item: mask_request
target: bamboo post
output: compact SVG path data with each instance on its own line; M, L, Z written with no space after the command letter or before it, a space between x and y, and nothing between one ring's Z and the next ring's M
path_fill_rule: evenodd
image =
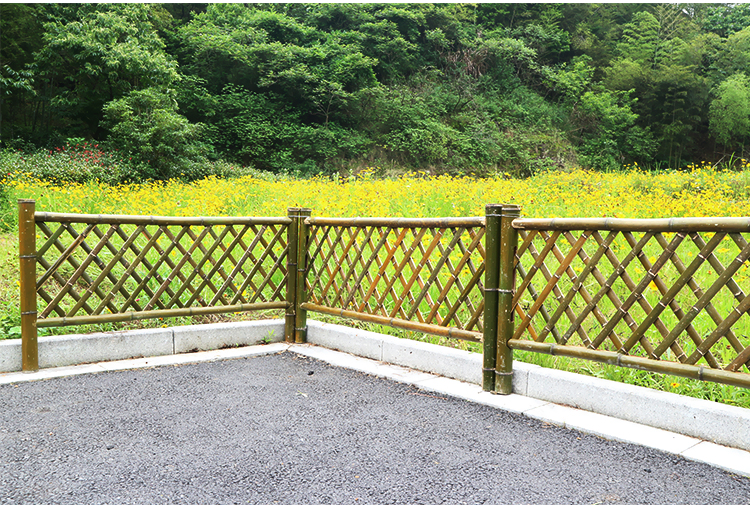
M512 225L513 220L520 216L520 207L516 205L507 205L502 208L500 228L500 261L498 287L498 317L497 352L495 378L495 392L506 395L512 393L512 350L508 345L508 341L512 338L514 330L513 308L512 303L515 285L515 274L514 262L518 239L518 233Z
M287 289L286 298L287 306L285 318L285 341L292 344L295 340L295 334L296 312L298 305L296 298L297 294L297 266L298 244L299 218L298 213L300 208L288 208L288 217L292 220L288 227L287 250Z
M485 273L483 329L483 362L482 385L484 391L495 391L495 371L497 355L498 309L498 291L500 251L500 229L502 209L502 205L496 204L487 204L485 208Z
M38 350L36 272L36 243L35 200L18 200L19 222L20 309L21 315L22 355L22 370L27 373L39 370Z
M308 253L308 249L309 227L305 221L311 214L311 209L307 208L299 208L297 213L298 217L297 254L297 265L295 307L296 320L295 321L295 343L305 343L307 340L307 311L300 306L306 302L306 284Z

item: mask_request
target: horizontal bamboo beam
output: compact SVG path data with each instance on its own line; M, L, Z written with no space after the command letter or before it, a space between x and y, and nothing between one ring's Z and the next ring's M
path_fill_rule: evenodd
M750 231L750 217L690 217L688 218L639 219L602 218L546 218L540 219L522 218L514 220L513 227L517 229L530 230L598 230L621 231L664 232L707 232L712 231L735 232L745 232Z
M361 218L312 217L305 220L306 225L321 226L365 227L370 226L396 228L414 228L418 227L437 228L462 228L485 226L485 217L430 218L379 218L375 217Z
M288 305L286 301L280 302L268 302L222 306L168 309L137 312L133 311L124 313L84 316L38 319L37 327L54 327L118 322L171 317L194 316L211 314L232 313L257 310L286 309Z
M415 331L428 334L450 338L454 338L476 342L481 342L482 338L482 333L441 326L410 321L406 320L375 315L327 307L310 303L302 303L301 308L306 310L340 317L383 325L406 330Z
M62 213L35 212L35 221L42 222L110 224L179 225L271 225L275 224L288 225L292 222L288 217L203 217L151 216L116 215L76 214Z
M693 379L750 388L750 374L739 372L732 372L720 369L707 368L702 366L690 365L626 355L612 351L594 350L576 346L568 346L524 340L514 339L507 343L513 349L589 360L629 368L678 376Z

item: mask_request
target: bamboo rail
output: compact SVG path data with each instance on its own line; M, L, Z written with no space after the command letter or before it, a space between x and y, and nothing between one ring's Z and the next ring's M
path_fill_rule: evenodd
M569 346L514 339L510 339L507 344L513 349L528 351L556 356L565 356L630 368L678 376L703 381L708 381L748 388L750 384L750 374L746 374L700 366L686 365L679 363L661 361L609 351L588 349L576 346Z
M711 232L750 232L750 218L717 217L709 218L679 218L645 219L599 218L520 218L513 221L513 227L517 229L530 230L547 230L551 231L572 230L625 231L660 232L698 232L702 231Z
M391 318L341 309L336 309L310 303L303 303L302 308L306 310L320 313L330 315L383 325L406 330L413 331L450 338L456 338L469 341L477 342L481 342L482 338L482 333L467 331L451 327L446 327L405 320L397 318Z
M194 225L202 226L223 225L251 225L274 224L287 225L291 224L291 219L287 217L195 217L161 216L113 215L77 214L61 213L35 212L35 222L81 223L90 224L116 224L171 225L185 226Z
M83 316L40 319L37 323L37 327L55 327L92 324L97 324L143 320L147 319L180 317L241 312L248 311L279 309L288 308L288 302L266 302L225 306L194 307L145 311L137 312L133 311L124 313L106 314L94 316Z

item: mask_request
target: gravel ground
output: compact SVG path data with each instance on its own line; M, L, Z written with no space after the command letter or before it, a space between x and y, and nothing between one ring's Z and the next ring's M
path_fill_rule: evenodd
M750 479L654 450L606 440L476 404L434 394L287 352L282 354L217 362L95 374L0 386L0 503L27 504L240 504L568 504L750 504Z

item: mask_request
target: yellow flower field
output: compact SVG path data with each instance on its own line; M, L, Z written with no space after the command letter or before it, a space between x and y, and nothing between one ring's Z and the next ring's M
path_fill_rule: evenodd
M636 167L621 173L603 173L583 171L544 173L528 179L493 178L479 179L468 177L409 175L388 179L377 179L367 171L345 180L325 178L264 180L248 177L233 179L209 178L188 184L176 180L142 185L107 186L93 182L60 186L24 178L5 181L11 197L37 199L37 211L191 216L237 215L284 216L288 207L303 206L312 208L314 216L379 216L434 217L483 215L486 203L514 203L522 206L522 215L529 217L599 217L648 218L679 216L750 216L750 171L731 172L717 170L703 163L683 171L643 172Z

